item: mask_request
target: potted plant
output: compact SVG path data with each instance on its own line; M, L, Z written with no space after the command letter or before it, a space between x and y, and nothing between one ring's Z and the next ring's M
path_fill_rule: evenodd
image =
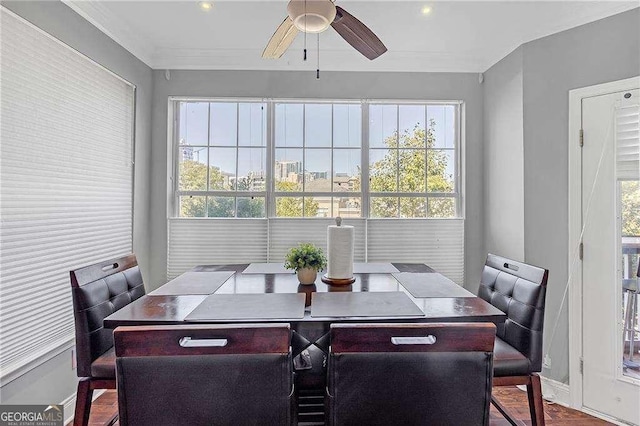
M302 243L295 247L291 248L287 254L285 260L284 268L296 270L300 284L312 284L316 282L317 272L324 269L327 264L327 260L322 250L310 243Z

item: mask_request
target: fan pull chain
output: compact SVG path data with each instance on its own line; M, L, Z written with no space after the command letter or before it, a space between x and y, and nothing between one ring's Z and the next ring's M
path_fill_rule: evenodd
M317 63L316 78L319 79L320 79L320 33L318 33L317 36Z
M307 9L307 0L305 0L304 5L304 9L305 13L304 18L304 25L305 29L304 34L304 44L303 57L303 61L307 61L307 13L306 15Z

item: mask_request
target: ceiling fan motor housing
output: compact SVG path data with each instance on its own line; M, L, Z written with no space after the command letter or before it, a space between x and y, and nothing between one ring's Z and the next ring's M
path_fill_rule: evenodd
M297 29L304 32L311 33L319 33L325 31L331 24L334 20L336 15L336 8L331 0L290 0L287 7L288 14Z

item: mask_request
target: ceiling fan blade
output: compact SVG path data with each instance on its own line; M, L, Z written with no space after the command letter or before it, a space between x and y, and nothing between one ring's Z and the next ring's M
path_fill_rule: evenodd
M357 19L340 7L336 5L336 16L331 25L340 35L343 39L366 57L371 60L375 59L387 51L386 47L374 33L370 29Z
M262 58L271 59L276 59L281 57L293 41L298 33L298 29L294 25L292 20L287 16L274 33L264 50L262 54Z

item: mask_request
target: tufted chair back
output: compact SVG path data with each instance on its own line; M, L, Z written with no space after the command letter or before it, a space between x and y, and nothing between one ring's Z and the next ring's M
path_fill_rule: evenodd
M144 295L145 291L142 278L135 255L131 254L120 258L105 261L75 270L70 272L75 321L76 341L77 371L78 377L91 377L91 363L113 346L113 331L102 326L104 318Z
M515 261L488 253L482 276L478 296L507 314L506 323L498 325L497 336L526 356L531 363L532 371L539 372L542 366L542 344L546 288L548 276L548 270Z

